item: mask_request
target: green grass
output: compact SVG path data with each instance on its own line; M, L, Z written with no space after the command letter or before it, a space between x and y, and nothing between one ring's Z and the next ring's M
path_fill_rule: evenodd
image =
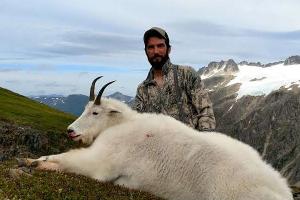
M24 200L41 199L54 200L58 199L73 200L81 200L87 199L92 200L96 199L101 200L160 200L160 199L150 194L140 191L130 190L119 186L115 186L111 183L102 183L96 180L89 179L89 178L72 174L52 172L43 172L35 171L31 177L29 176L21 175L19 179L15 179L9 176L9 167L11 167L13 162L6 162L0 166L0 199L20 199Z
M76 117L59 111L51 108L43 104L34 101L25 97L12 92L2 88L0 88L0 119L10 121L20 125L31 126L29 127L35 128L41 130L61 131L65 132L66 128L71 122L75 120Z

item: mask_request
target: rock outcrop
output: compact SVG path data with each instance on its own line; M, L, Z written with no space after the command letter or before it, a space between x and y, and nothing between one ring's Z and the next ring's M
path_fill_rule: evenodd
M0 162L3 161L8 160L15 157L35 157L51 153L56 153L60 152L70 146L70 143L65 135L65 138L61 133L49 132L45 133L39 130L34 129L30 127L22 126L5 121L0 121Z
M284 61L284 65L285 65L300 64L300 56L298 55L294 55L296 56L292 56L288 58Z
M238 65L233 61L235 60L229 59L228 61L212 62L208 64L208 67L202 68L198 71L199 74L203 76L209 76L213 74L215 75L218 74L220 75L231 74L238 71Z

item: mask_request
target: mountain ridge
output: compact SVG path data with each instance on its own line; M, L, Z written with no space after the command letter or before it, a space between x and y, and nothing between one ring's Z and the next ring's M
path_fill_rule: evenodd
M51 107L62 111L68 113L78 116L83 112L85 106L89 100L89 97L85 95L79 94L71 94L67 96L57 95L50 95L32 96L28 97L40 103L47 105ZM125 95L120 92L115 92L115 93L108 95L107 98L113 98L123 102L129 105L131 105L133 100L133 97L126 95Z
M205 71L205 68L199 72L203 79L202 80L209 94L212 101L217 124L216 130L227 134L254 147L262 156L269 163L283 174L288 180L291 185L300 185L300 114L300 79L297 74L300 74L300 64L299 56L294 56L287 59L283 62L275 62L276 64L265 67L253 65L248 65L245 63L237 64L239 70L224 73L223 68L216 68ZM218 63L227 63L223 61Z
M295 55L287 58L283 61L278 61L265 64L263 64L260 62L254 62L242 61L238 63L237 63L232 59L218 61L213 61L208 64L208 65L203 67L198 70L198 74L199 74L202 76L204 76L211 73L214 70L219 71L223 66L223 70L224 72L228 71L233 72L239 71L238 65L242 65L255 66L265 68L265 67L269 67L280 64L289 65L300 64L300 57L299 55Z

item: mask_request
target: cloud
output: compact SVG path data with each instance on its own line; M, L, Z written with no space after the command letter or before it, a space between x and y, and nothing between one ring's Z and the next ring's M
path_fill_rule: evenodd
M280 31L279 32L259 31L247 30L246 34L247 33L250 37L256 37L268 39L281 40L292 40L292 41L296 40L300 41L300 30L290 31L286 32Z
M30 70L45 71L51 71L58 70L60 69L56 66L51 64L40 64L32 66Z
M49 95L49 91L47 90L37 90L35 91L36 93L34 94L45 95ZM36 96L34 95L27 95L30 96Z
M18 72L23 70L24 69L16 68L3 68L1 69L0 67L0 72L4 73L7 72Z
M8 81L3 81L10 84L19 84L24 83L20 80L6 80Z
M243 37L271 39L292 40L300 40L300 26L299 30L289 31L265 31L257 30L249 28L242 28L234 26L218 24L206 21L196 20L190 20L192 21L170 23L170 26L172 26L173 32L178 32L182 29L186 30L186 35L195 35L199 37L229 37L227 38L236 37Z
M96 77L100 75L105 76L96 84L97 92L103 84L113 80L118 80L113 84L105 91L106 95L118 91L128 95L134 95L136 91L137 84L143 80L147 72L134 72L127 74L117 73L113 71L85 72L63 71L65 72L57 71L32 71L31 70L29 74L28 71L22 71L14 72L0 73L0 86L21 94L28 96L36 95L40 95L39 91L47 91L48 94L52 94L67 95L76 93L77 94L83 94L88 95L91 82Z
M112 33L91 32L85 31L70 31L63 34L60 41L44 45L40 50L43 52L47 52L54 55L80 56L81 55L109 55L117 53L130 53L136 51L139 47L139 42L136 37L131 37L124 35L119 35Z
M259 61L267 63L280 60L300 52L300 30L290 31L265 31L241 28L227 25L222 25L199 20L192 20L188 22L180 22L172 23L172 28L169 35L172 47L173 45L171 58L176 62L196 66L195 68L205 66L212 61L225 60L231 58L238 62L245 60ZM185 30L185 34L181 34L180 29Z
M35 85L36 87L51 88L61 88L59 87L67 88L65 87L70 88L76 88L76 84L68 84L64 83L52 82L45 82L43 83L38 83Z
M0 61L4 61L19 60L20 61L28 59L29 58L23 57L0 57Z

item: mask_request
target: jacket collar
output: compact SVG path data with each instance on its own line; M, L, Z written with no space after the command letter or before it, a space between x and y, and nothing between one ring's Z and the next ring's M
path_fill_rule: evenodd
M150 69L146 79L144 82L145 85L154 84L155 84L154 78L153 75L153 67L150 68L152 69ZM163 74L165 76L167 75L172 67L172 62L171 64L170 59L168 59L165 63L162 68Z

